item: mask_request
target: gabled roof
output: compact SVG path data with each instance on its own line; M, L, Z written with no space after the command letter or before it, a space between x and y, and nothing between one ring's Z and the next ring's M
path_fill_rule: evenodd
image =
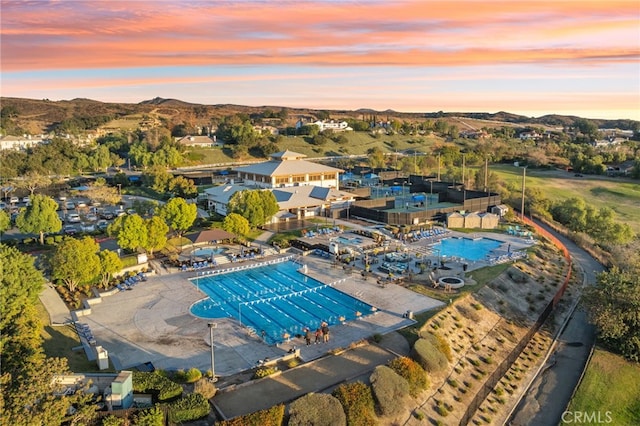
M299 187L293 187L277 188L272 190L280 209L290 209L294 208L318 206L327 202L352 199L353 195L350 193L329 188L321 188L313 186L301 186Z
M230 239L234 239L235 235L221 229L213 229L207 230L185 236L195 244L206 242L215 241L220 241Z
M331 173L342 172L344 170L301 159L307 156L286 150L282 152L276 153L271 155L273 160L241 167L234 169L235 171L243 173L250 173L265 176L283 176L320 173Z
M270 157L274 159L289 160L295 160L308 157L306 155L288 150L284 150L286 151L283 151L271 154Z
M323 200L327 200L330 193L330 188L318 187L313 187L313 188L309 195L310 197L319 199Z

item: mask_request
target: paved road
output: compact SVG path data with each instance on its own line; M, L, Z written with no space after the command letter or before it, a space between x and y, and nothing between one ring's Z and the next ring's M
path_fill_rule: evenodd
M576 309L559 338L555 352L550 358L542 373L535 379L526 395L515 410L508 424L513 426L536 425L556 425L560 423L561 417L569 402L583 370L592 346L595 341L596 330L588 321L585 312L580 309ZM605 269L587 253L571 241L546 228L559 238L572 255L574 262L582 267L585 274L586 284L591 285L595 283L595 275Z

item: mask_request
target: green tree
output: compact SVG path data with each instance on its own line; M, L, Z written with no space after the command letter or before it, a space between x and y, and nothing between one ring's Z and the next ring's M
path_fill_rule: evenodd
M596 286L587 287L583 293L582 300L587 308L590 318L597 327L600 339L610 348L632 361L640 362L640 310L640 270L622 270L615 267L598 275Z
M98 252L99 262L100 260L101 284L102 288L107 288L108 285L114 273L120 271L123 267L122 262L117 253L110 250L103 250Z
M169 228L162 218L157 216L153 216L145 221L148 234L146 245L142 246L144 250L152 256L154 251L163 249L167 243L167 235Z
M142 175L142 180L144 185L149 187L155 191L161 194L165 192L169 189L169 185L172 179L173 179L173 175L168 172L164 166L154 165L154 166L145 171Z
M118 192L117 188L108 186L104 178L98 178L95 182L90 185L88 189L83 194L92 201L96 201L104 204L113 205L118 204L121 200L121 196Z
M31 200L31 204L21 211L16 220L16 225L22 232L29 233L35 233L39 234L40 245L44 245L44 233L58 233L62 228L62 222L57 213L58 204L51 198L37 193Z
M197 208L196 204L189 204L182 198L177 197L172 199L159 209L159 216L164 219L168 226L175 231L180 238L193 224L197 217Z
M32 198L36 189L37 189L46 187L52 183L51 178L36 171L29 171L20 179L15 182L17 187L27 189L29 192Z
M51 261L52 272L51 276L55 280L61 281L66 285L70 292L75 292L79 286L84 286L89 284L100 275L101 262L98 256L99 246L92 238L86 237L79 239L67 237L57 247Z
M10 229L11 225L11 222L9 214L4 210L0 210L0 235L3 235L6 230Z
M234 234L240 236L245 236L249 233L250 229L249 223L247 219L240 215L236 213L231 213L225 217L223 221L222 228L226 231Z
M273 215L278 212L278 205L274 195L271 191L259 190L243 190L235 193L229 200L228 209L229 213L236 213L242 216L248 220L251 227L256 227L261 226L268 222Z
M169 183L168 189L176 196L182 198L189 199L197 197L198 193L197 189L193 181L182 176L175 176Z
M117 235L117 242L120 247L133 251L137 251L137 250L148 246L148 230L143 218L137 214L133 214L133 215L121 216L109 226L108 231Z

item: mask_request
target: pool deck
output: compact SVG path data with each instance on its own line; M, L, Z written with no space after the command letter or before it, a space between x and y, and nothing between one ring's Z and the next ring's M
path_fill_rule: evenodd
M117 369L127 369L146 362L152 362L157 368L173 370L195 367L205 371L210 369L211 363L208 322L215 322L214 337L215 374L219 376L228 376L250 369L266 359L279 358L295 347L299 349L302 360L309 361L322 357L334 349L347 347L353 343L369 337L376 333L382 334L408 326L414 322L403 315L408 311L420 312L440 306L441 302L418 294L396 284L389 284L382 288L373 277L365 280L358 274L333 266L332 261L309 255L300 260L308 266L308 275L324 283L328 283L347 278L333 287L378 308L377 313L331 328L331 338L328 343L306 346L300 337L276 346L268 346L255 334L251 334L234 319L204 320L193 316L188 312L191 305L205 296L187 279L195 276L195 272L183 272L151 277L133 288L102 299L102 302L92 307L92 313L80 319L89 325L98 343L107 350L113 366Z

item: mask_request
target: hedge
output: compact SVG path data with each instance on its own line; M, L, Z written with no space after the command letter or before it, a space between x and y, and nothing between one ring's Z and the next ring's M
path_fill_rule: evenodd
M134 371L133 374L133 391L140 393L152 393L157 394L158 401L167 401L178 397L182 395L183 389L180 385L157 373L142 372Z
M378 409L381 415L390 415L397 414L403 410L404 406L403 401L409 396L409 385L406 380L396 373L390 368L386 366L377 366L370 377L373 394L378 404Z
M237 417L233 419L217 422L216 421L216 426L279 426L283 425L283 422L285 410L285 405L281 404L265 410L263 410L246 415Z
M169 405L169 418L171 422L177 423L196 420L209 415L210 410L210 406L207 399L202 395L198 393L191 393Z
M443 370L448 364L446 356L433 344L431 340L420 338L415 343L411 351L411 357L422 366L423 369L431 373Z
M354 382L356 383L342 384L333 391L332 395L338 399L342 405L346 415L347 423L350 426L369 426L377 424L375 413L375 405L372 393L370 387L361 382Z
M429 332L421 332L420 337L425 339L429 341L446 357L450 363L453 359L450 346L447 340L440 335L435 333Z
M289 409L290 416L288 426L306 426L310 425L319 426L346 426L347 424L345 413L339 400L333 396L328 394L319 394L311 393L299 398L290 404Z
M399 357L390 361L388 366L395 372L402 377L408 382L411 395L416 396L422 391L428 388L429 383L426 371L416 362L412 359L407 357Z

